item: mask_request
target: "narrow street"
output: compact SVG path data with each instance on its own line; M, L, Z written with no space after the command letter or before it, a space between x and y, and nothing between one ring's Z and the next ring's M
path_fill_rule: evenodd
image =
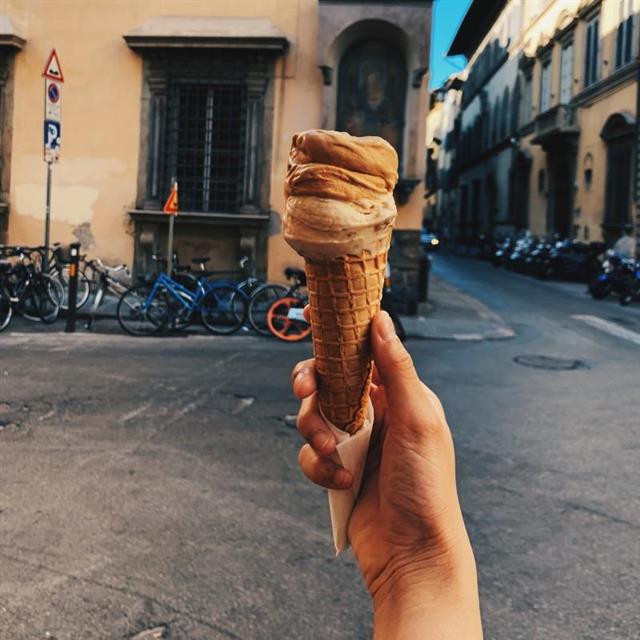
M248 336L136 339L108 334L26 332L0 334L0 638L10 640L124 639L158 625L167 625L172 640L258 639L357 640L370 637L371 605L352 557L333 558L325 493L305 482L297 468L298 436L284 418L297 410L289 388L290 367L310 353L311 344L289 345ZM488 640L635 640L639 627L640 498L637 491L640 456L640 427L636 402L640 352L640 305L625 310L614 301L593 302L577 285L539 282L473 260L437 255L433 273L488 306L515 332L514 338L482 341L410 340L408 344L423 378L442 398L456 441L460 492L479 567L485 636Z

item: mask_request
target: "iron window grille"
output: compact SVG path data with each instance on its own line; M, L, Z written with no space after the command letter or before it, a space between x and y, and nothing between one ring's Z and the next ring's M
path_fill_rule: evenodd
M237 213L241 204L245 165L245 137L247 113L247 86L241 82L215 83L190 79L186 81L173 81L169 86L165 138L167 142L164 167L164 175L166 180L176 177L179 184L180 210L193 211L209 213Z

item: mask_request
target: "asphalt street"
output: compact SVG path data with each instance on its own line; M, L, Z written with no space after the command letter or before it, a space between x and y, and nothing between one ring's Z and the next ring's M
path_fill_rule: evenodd
M27 332L19 326L0 336L0 640L121 640L162 624L171 640L253 639L356 640L370 637L371 606L352 556L333 557L325 493L307 483L297 469L298 436L284 418L297 410L288 385L291 366L310 353L310 344L290 345L249 336L134 339L118 334ZM485 637L498 640L638 639L640 624L640 498L637 491L640 456L640 421L636 404L640 354L640 307L624 309L613 301L593 302L575 285L539 282L468 259L436 256L434 273L487 307L516 333L513 338L494 340L411 340L408 344L422 377L442 398L456 442L460 495L478 561Z

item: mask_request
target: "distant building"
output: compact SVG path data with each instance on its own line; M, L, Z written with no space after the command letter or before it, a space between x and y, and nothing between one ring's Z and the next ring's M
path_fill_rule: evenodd
M400 156L400 181L395 193L399 209L394 266L400 268L398 282L416 282L418 238L422 218L425 128L432 0L406 0L401 3L372 0L197 2L170 0L79 2L72 0L37 2L4 0L0 26L0 242L38 244L44 239L45 166L42 161L43 131L43 81L40 74L51 48L57 48L64 76L61 159L53 171L52 240L64 242L80 239L84 250L114 262L124 261L143 271L152 269L151 254L166 251L167 218L160 212L174 176L178 180L181 213L176 222L176 248L183 263L198 255L210 255L212 269L235 269L242 254L255 258L259 272L281 280L284 266L301 261L280 235L284 204L283 185L292 133L310 128L335 128L359 135L381 135L394 145Z
M452 237L450 223L456 215L458 204L458 184L455 163L459 133L459 115L465 72L450 75L444 85L431 93L430 109L427 119L427 172L425 180L426 188L425 196L426 202L424 226L441 235L446 239Z
M635 207L638 145L638 0L551 0L545 3L516 0L473 0L449 50L449 55L464 54L468 59L459 115L449 131L458 136L454 167L458 188L457 209L449 212L449 225L460 243L474 243L480 235L511 234L527 230L540 235L569 237L584 241L601 240L613 243L627 224L640 224Z

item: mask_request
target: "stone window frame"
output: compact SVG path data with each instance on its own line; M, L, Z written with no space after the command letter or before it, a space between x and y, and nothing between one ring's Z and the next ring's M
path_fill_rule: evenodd
M143 63L143 87L141 105L140 153L136 207L142 210L158 210L162 208L171 176L163 176L162 156L166 149L165 138L168 96L172 78L172 68L178 60L205 64L199 70L194 72L195 64L189 65L190 71L182 71L176 78L180 81L196 80L222 83L221 69L215 66L215 61L203 51L165 50L160 49L145 52ZM270 151L273 129L275 58L257 52L237 51L234 55L248 57L247 70L244 80L247 92L247 107L244 168L240 210L218 214L206 212L190 212L204 216L241 216L245 214L259 214L268 215L270 197L271 155Z

